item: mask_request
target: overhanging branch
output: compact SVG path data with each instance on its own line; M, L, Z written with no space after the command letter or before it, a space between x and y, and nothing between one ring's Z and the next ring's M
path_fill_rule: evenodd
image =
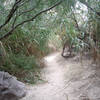
M18 24L14 27L7 33L5 34L1 37L0 36L0 41L4 39L5 38L6 38L13 33L14 30L20 26L28 22L31 22L32 21L37 17L43 13L44 13L52 9L61 4L63 0L60 1L54 5L46 9L41 11L31 18L22 22Z
M100 16L100 12L95 11L92 7L89 6L87 2L82 3L88 8L99 16Z
M16 0L14 4L7 17L4 23L4 25L3 23L0 27L0 31L8 22L9 24L9 22L18 8L18 4L23 0Z

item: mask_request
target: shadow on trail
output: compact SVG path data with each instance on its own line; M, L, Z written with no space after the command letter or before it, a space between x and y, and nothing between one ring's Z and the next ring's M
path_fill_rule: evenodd
M83 61L83 64L81 64L77 59L77 62L75 57L73 57L66 59L61 56L60 53L54 53L44 58L45 66L41 72L42 74L42 78L47 81L46 83L37 85L33 85L27 86L28 91L28 95L22 100L100 100L100 73L100 69L97 71L90 63L90 61L86 60Z

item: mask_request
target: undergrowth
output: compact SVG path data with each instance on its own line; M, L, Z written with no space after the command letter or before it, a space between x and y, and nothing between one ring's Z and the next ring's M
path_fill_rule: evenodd
M5 71L11 74L12 75L16 76L18 80L28 83L31 83L32 84L39 80L41 80L40 77L40 68L38 63L36 57L32 56L26 56L22 54L16 54L18 55L13 54L9 54L9 55L5 62L1 67L0 69L1 71Z

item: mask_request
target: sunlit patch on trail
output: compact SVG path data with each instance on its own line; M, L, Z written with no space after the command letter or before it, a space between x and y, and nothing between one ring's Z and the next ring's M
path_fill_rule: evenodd
M49 56L47 56L43 59L47 62L50 62L54 60L56 58L57 54L53 54Z

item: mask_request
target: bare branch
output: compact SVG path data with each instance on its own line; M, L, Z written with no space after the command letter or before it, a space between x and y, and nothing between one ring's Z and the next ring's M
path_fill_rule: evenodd
M46 9L41 11L31 18L22 22L18 24L14 27L7 33L3 35L0 39L0 41L5 38L12 34L15 29L20 26L28 22L31 22L32 21L37 17L43 13L44 13L54 8L62 3L62 0L60 1L54 5Z
M40 0L37 2L37 5L34 5L36 6L28 10L22 12L18 15L20 16L29 12L33 11L37 6L40 2ZM30 0L26 1L27 2Z
M25 2L25 0L18 6L20 7L29 2L31 0L26 0Z
M14 4L7 17L4 23L4 25L3 23L0 27L0 29L6 25L11 19L18 8L18 4L22 1L20 0L16 0Z
M14 28L17 18L18 18L17 13L16 11L16 15L12 24L12 28Z
M18 15L20 16L28 12L30 12L34 10L35 8L36 7L33 8L22 12Z
M76 19L74 11L72 11L73 17L75 18L72 18L75 22L77 28L79 32L81 31L78 24L77 19Z
M30 12L34 10L36 6L34 8L31 8L31 9L24 11L19 14L17 13L17 11L16 11L16 16L15 17L12 25L12 28L13 28L18 17L28 12ZM24 3L23 4L29 2L30 0L24 1ZM18 5L19 7L18 8L20 7L20 5ZM39 3L39 0L38 3ZM22 5L21 6L22 6Z
M100 12L96 12L93 8L89 6L87 2L82 3L92 11L98 15L99 16L100 16Z

